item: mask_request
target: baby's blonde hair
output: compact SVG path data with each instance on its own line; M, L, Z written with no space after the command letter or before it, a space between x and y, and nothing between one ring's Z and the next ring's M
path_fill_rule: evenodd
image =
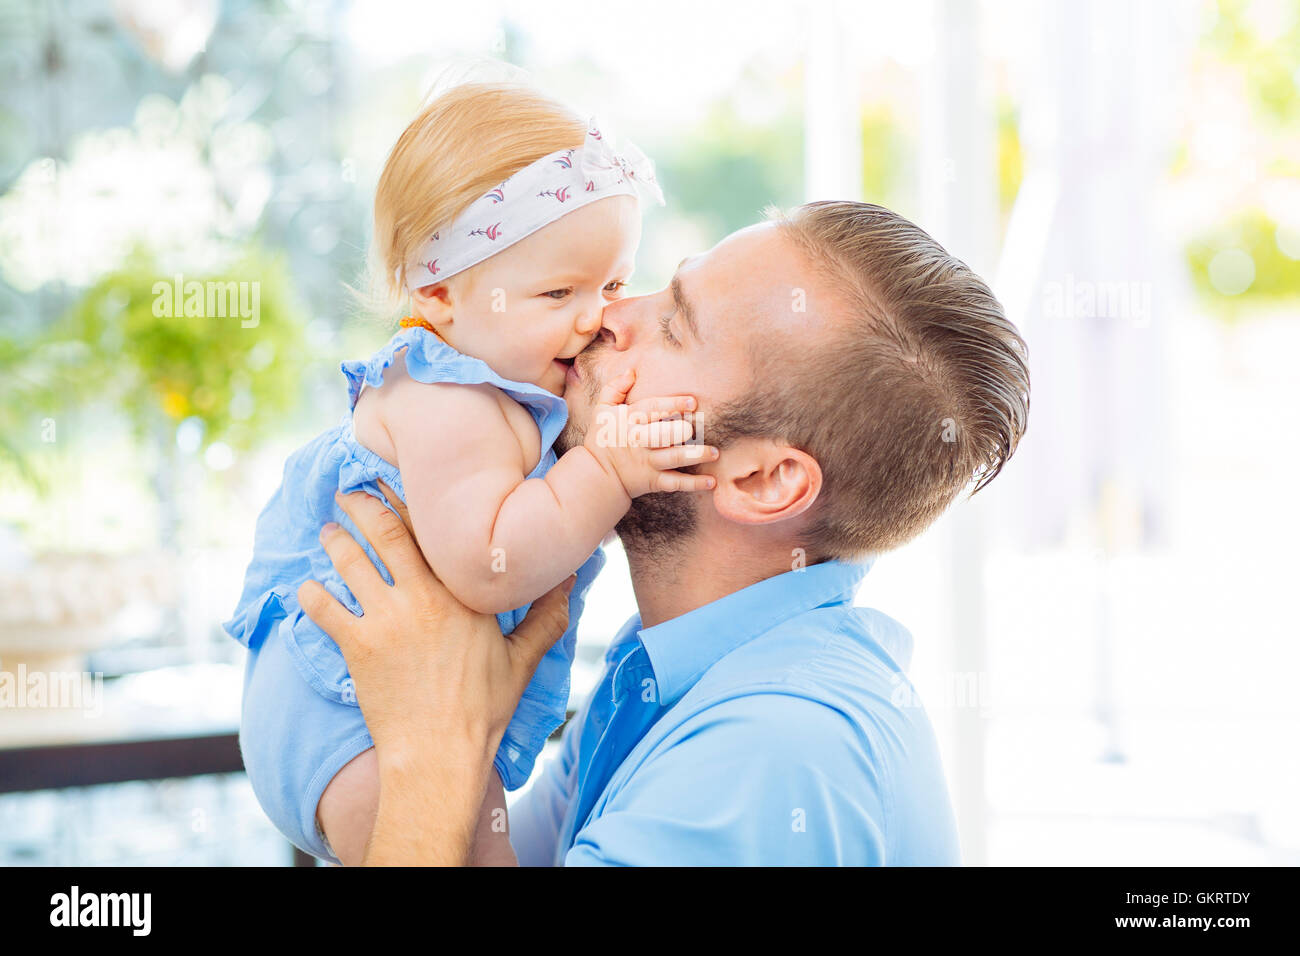
M449 222L479 197L522 168L555 151L582 146L587 128L586 121L568 108L521 83L477 82L458 85L433 98L401 135L389 155L376 189L371 260L371 292L390 314L403 306L407 296L406 273L435 229Z

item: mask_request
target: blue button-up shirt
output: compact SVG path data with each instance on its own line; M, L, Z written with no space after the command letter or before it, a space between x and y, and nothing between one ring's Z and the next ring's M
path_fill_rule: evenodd
M635 616L609 646L602 682L566 728L560 753L510 812L511 841L522 865L952 865L961 862L952 811L931 725L905 675L912 638L898 623L877 611L851 605L868 565L830 561L771 577L655 627L643 629Z

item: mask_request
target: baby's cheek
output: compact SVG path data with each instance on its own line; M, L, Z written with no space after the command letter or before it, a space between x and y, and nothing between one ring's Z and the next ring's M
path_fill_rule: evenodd
M529 369L533 375L543 374L551 367L560 347L546 340L533 339L525 348L520 348L516 360L519 367Z

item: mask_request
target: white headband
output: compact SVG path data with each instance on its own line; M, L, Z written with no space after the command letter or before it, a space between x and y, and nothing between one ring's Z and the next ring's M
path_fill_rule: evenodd
M526 166L475 201L449 224L439 228L419 251L418 261L407 268L406 285L411 291L454 275L492 256L566 214L594 201L619 195L645 196L663 206L663 194L656 180L652 161L629 142L620 154L612 150L592 120L582 148L557 151Z

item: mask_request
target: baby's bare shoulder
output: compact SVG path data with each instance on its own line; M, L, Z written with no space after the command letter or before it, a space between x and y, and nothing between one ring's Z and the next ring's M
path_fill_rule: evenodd
M412 377L400 361L387 370L383 384L362 394L356 409L357 418L373 418L391 438L393 444L406 444L414 440L423 446L434 433L439 444L450 450L453 445L463 454L468 443L484 451L484 446L513 435L527 472L541 459L540 433L530 412L505 392L488 383L420 382Z
M472 384L449 382L424 383L412 378L403 365L395 364L388 372L383 383L376 391L377 404L386 412L415 409L426 414L437 410L462 415L501 415L500 398L506 397L494 386L482 383Z

